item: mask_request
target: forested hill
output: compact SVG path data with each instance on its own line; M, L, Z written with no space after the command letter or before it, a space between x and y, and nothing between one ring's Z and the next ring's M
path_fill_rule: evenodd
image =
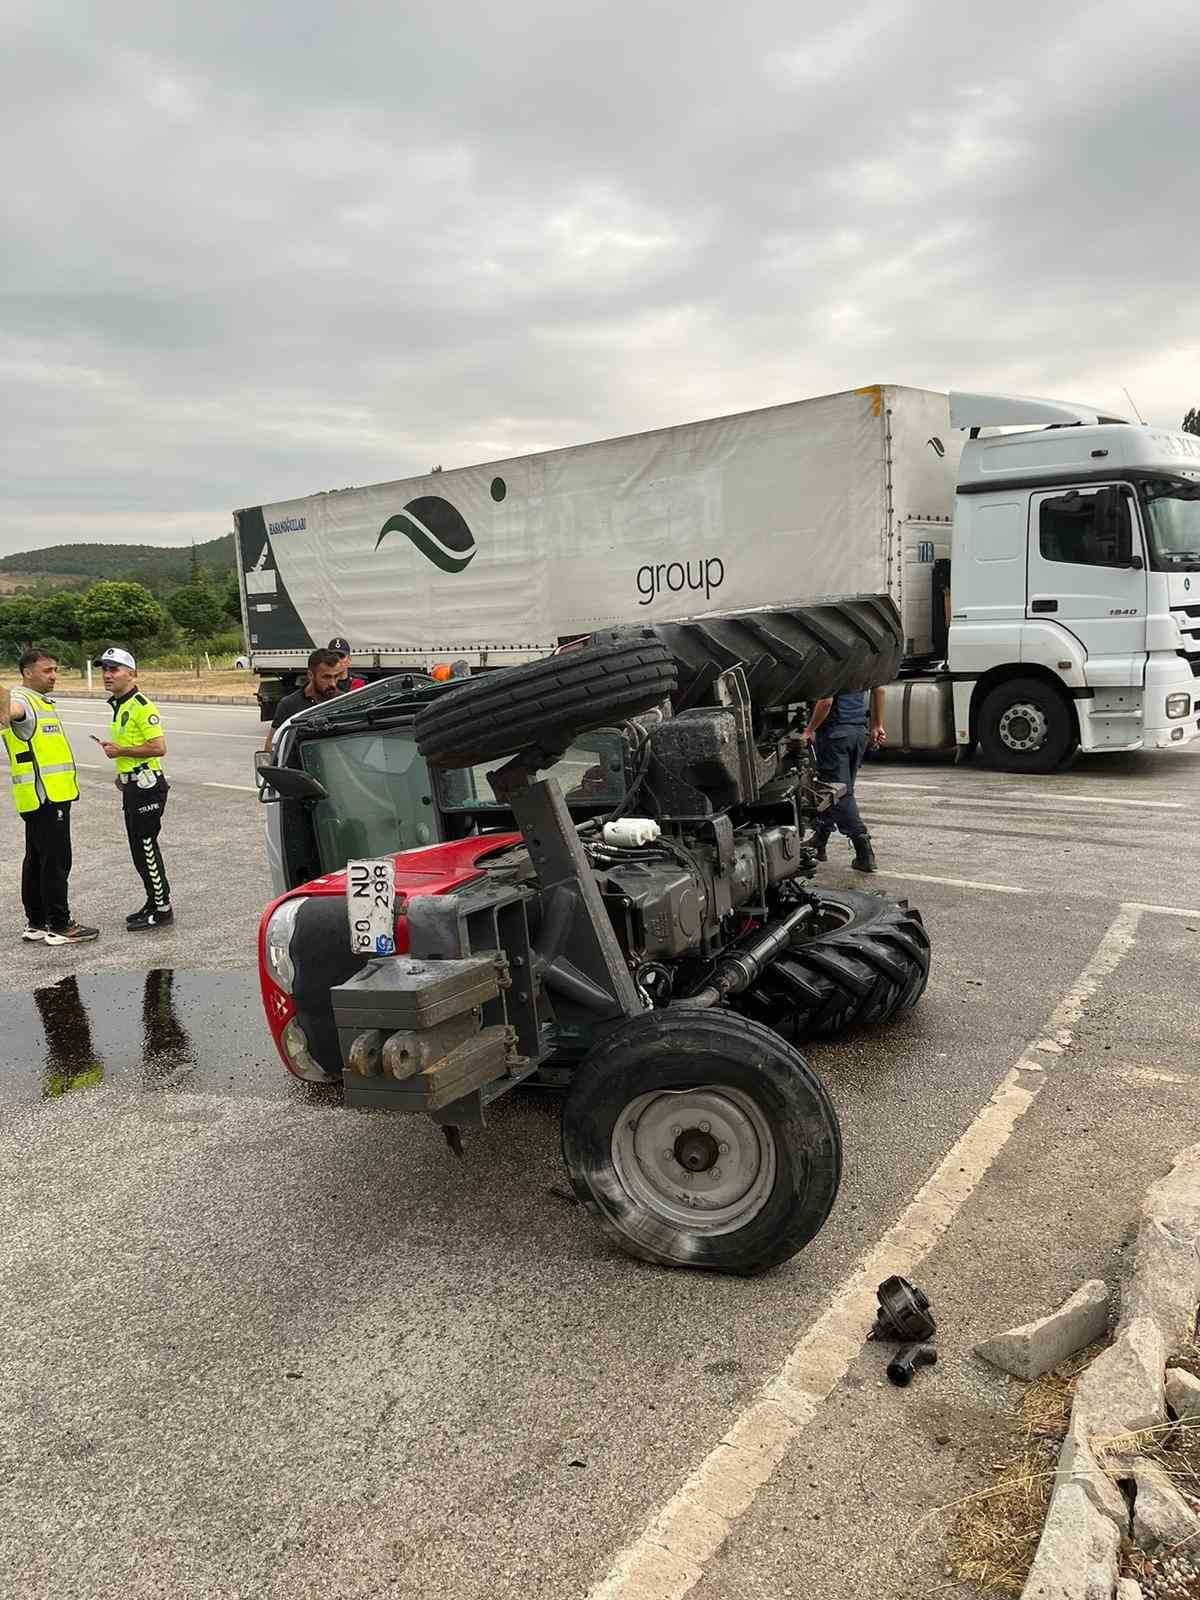
M86 587L96 580L112 579L137 581L154 591L186 585L191 579L192 546L166 548L142 544L73 543L22 552L0 558L0 571L41 576L69 575L77 581L70 587ZM196 559L216 579L232 572L235 562L233 533L195 545Z

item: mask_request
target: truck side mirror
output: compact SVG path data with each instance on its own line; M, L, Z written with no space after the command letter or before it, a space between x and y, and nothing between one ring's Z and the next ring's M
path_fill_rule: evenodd
M1141 555L1134 552L1133 541L1133 523L1130 511L1130 501L1124 489L1114 487L1101 490L1095 498L1096 531L1103 543L1113 550L1112 566L1140 570L1145 566Z

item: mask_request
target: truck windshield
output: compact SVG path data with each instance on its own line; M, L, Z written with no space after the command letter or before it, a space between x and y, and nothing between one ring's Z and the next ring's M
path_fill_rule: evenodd
M1200 481L1169 479L1153 479L1145 482L1142 488L1155 567L1160 569L1200 571Z

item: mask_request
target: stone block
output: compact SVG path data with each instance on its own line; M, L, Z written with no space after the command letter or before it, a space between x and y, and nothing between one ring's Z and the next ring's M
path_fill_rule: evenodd
M1175 1487L1168 1475L1154 1463L1142 1460L1133 1468L1136 1491L1132 1529L1134 1541L1149 1554L1168 1551L1175 1546L1187 1543L1191 1551L1200 1550L1200 1517Z
M1200 1144L1180 1152L1166 1176L1148 1188L1143 1201L1131 1277L1122 1299L1122 1322L1150 1316L1162 1331L1169 1352L1191 1338L1195 1332L1197 1303L1200 1298Z
M1056 1488L1072 1483L1083 1489L1095 1507L1116 1524L1123 1533L1128 1529L1128 1505L1116 1482L1098 1464L1082 1426L1073 1415L1071 1425L1061 1448L1055 1479Z
M1109 1297L1107 1287L1102 1280L1089 1280L1056 1311L1037 1321L1008 1330L976 1345L975 1351L981 1358L1021 1379L1031 1380L1053 1369L1075 1352L1104 1337L1107 1327Z
M1115 1524L1095 1507L1080 1485L1068 1483L1055 1492L1035 1557L1022 1594L1022 1600L1112 1600L1117 1579L1120 1534Z
M1072 1423L1079 1425L1094 1448L1116 1436L1158 1427L1165 1422L1164 1385L1165 1344L1156 1323L1148 1316L1123 1327L1112 1344L1098 1356L1081 1375L1076 1386Z
M1165 1399L1171 1410L1179 1421L1192 1422L1200 1421L1200 1380L1184 1369L1168 1368L1165 1377Z

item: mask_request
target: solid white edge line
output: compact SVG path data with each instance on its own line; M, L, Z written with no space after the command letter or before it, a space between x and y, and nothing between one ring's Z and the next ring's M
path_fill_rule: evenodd
M913 881L1010 894L1026 894L1032 892L1028 888L971 880L916 873L892 871L888 869L880 869L878 876L904 881Z
M619 1553L605 1577L589 1593L588 1600L681 1600L704 1576L704 1570L773 1473L796 1436L813 1417L862 1350L876 1307L876 1285L890 1274L910 1275L946 1232L1045 1083L1054 1058L1035 1054L1047 1042L1061 1051L1071 1040L1071 1029L1103 981L1131 949L1141 912L1136 905L1123 905L1081 973L1048 1019L1044 1036L1028 1045L991 1097L894 1224L845 1279L825 1311L798 1342L783 1365L675 1495L658 1512L640 1536Z
M1200 919L1200 909L1182 908L1154 904L1134 902L1126 902L1140 912L1166 915L1185 918L1195 918Z
M257 793L257 787L206 780L202 782L202 786L209 787L215 787L228 790L234 790L238 792Z

